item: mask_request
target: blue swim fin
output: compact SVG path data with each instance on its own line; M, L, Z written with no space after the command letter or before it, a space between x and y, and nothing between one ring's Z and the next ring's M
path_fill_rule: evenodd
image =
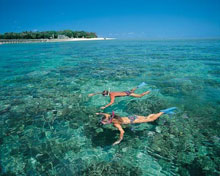
M170 107L172 108L168 108L160 111L160 112L164 112L164 114L173 114L175 112L172 112L178 108L174 107Z
M140 88L146 85L146 84L147 83L143 82L136 87L139 88Z

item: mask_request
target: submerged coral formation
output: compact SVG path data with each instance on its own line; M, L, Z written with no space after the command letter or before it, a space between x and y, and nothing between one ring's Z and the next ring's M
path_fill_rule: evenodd
M219 40L179 41L104 41L88 43L54 43L26 45L5 45L0 47L0 56L2 60L0 64L1 71L0 76L0 122L1 126L0 141L0 175L7 175L98 175L156 175L160 176L171 175L184 175L189 176L206 175L215 176L220 175L220 123L219 119L220 109L220 92L219 88L220 82L218 73L219 67ZM174 106L179 107L175 115L162 115L156 122L136 125L124 125L125 133L123 141L118 145L113 147L112 143L118 138L119 132L111 125L104 126L100 124L100 118L94 114L100 111L100 107L108 103L109 99L100 95L89 98L87 94L104 90L117 91L125 91L133 88L145 81L147 85L137 90L137 94L146 90L151 90L150 94L141 98L123 97L117 98L115 104L105 109L105 113L114 110L117 115L146 115L158 112L162 109ZM212 48L213 53L208 52Z

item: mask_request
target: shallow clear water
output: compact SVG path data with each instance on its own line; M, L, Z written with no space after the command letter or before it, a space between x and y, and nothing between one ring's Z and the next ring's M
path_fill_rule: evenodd
M0 158L0 174L10 175L133 175L220 175L220 59L220 40L165 40L161 41L133 40L116 40L112 41L100 41L56 43L22 44L0 45L0 118L1 128L0 145L1 149ZM96 116L94 112L101 112L100 107L109 103L109 98L98 95L88 99L88 93L100 92L104 90L119 91L129 90L144 81L148 84L144 87L137 89L137 94L152 89L150 94L139 99L130 97L117 98L115 104L103 111L110 113L113 109L118 115L129 115L133 114L144 115L158 112L162 109L173 106L178 107L178 112L171 116L163 115L157 121L150 123L124 126L125 132L124 140L117 146L112 147L111 144L118 139L119 133L112 125L101 126L99 122L100 118Z

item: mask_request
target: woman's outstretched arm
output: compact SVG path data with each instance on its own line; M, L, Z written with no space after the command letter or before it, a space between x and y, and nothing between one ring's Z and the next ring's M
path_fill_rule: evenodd
M109 114L105 113L96 113L96 115L100 115L109 116Z
M118 128L119 132L120 130L120 136L119 140L118 140L112 144L114 145L119 144L123 138L124 134L124 131L120 124L114 124L115 127Z

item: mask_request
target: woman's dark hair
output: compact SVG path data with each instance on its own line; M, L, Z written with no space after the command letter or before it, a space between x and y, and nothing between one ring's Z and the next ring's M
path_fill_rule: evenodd
M115 114L113 118L118 120L119 122L123 122L122 118L118 115Z
M119 122L123 122L122 118L120 116L115 114L113 118L114 119L118 120ZM106 116L102 116L102 120L101 118L102 121L107 119Z
M109 92L106 90L105 89L102 93L103 96L108 95Z

